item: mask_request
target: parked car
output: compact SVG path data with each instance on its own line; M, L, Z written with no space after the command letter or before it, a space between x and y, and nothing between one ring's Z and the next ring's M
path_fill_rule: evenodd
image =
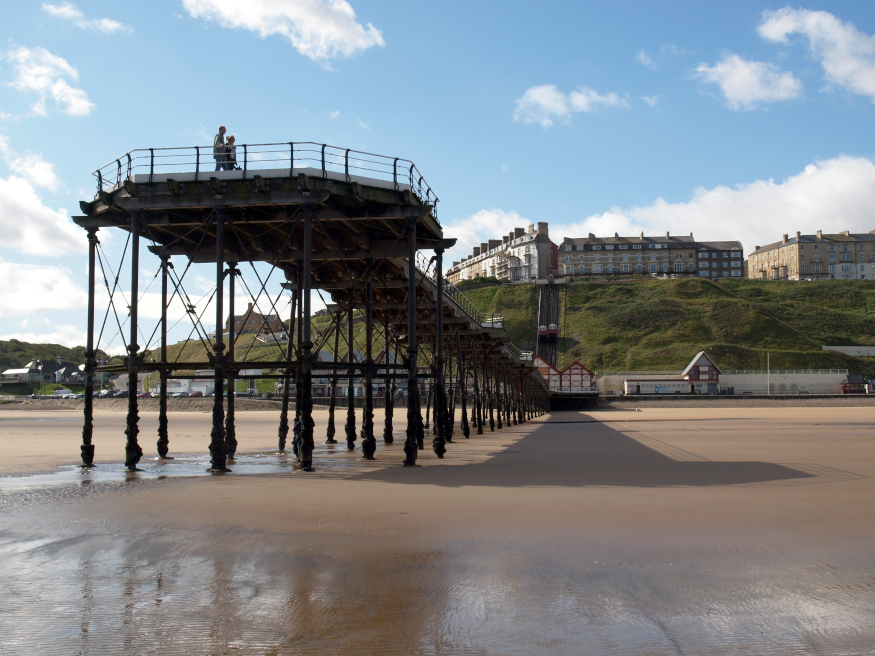
M194 398L195 397L202 397L205 395L201 392L199 391L195 391L190 393L190 397Z
M137 394L137 398L150 398L150 393L146 392L141 392Z
M160 398L160 392L152 392L151 394L151 398Z
M173 399L174 398L187 398L191 395L187 392L176 392L172 394Z
M120 391L116 391L113 395L114 398L128 398L129 394L129 390L118 390Z
M104 389L99 392L98 396L102 398L110 397L114 396L114 392L108 389Z

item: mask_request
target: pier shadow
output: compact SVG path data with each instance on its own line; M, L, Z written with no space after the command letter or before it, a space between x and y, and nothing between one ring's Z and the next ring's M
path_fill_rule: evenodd
M584 421L559 423L545 422L526 436L482 462L452 465L452 452L448 452L447 459L438 466L422 467L412 477L409 470L390 468L364 473L354 478L394 483L427 484L452 487L470 486L509 487L542 486L577 487L596 486L649 487L684 486L701 487L736 485L813 478L813 474L780 464L751 461L709 461L678 449L666 446L661 452L648 444L658 442L648 438L636 439L601 422L587 419L583 414Z

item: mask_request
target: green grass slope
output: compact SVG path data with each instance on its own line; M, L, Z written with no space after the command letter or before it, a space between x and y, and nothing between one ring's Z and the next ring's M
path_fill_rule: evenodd
M850 357L839 353L822 351L821 345L875 345L875 282L859 281L780 282L733 280L717 284L701 279L681 279L602 284L594 283L573 283L562 289L563 329L559 362L567 364L576 359L596 370L637 370L682 369L699 350L706 350L723 369L765 369L768 352L772 369L843 368L875 379L875 359ZM538 292L535 285L504 285L465 292L482 311L504 312L509 335L516 345L530 339L531 308Z

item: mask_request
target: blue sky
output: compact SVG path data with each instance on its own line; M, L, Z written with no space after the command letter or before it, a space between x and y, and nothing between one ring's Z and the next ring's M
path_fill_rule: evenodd
M875 112L875 14L871 2L825 2L805 6L747 2L476 3L370 2L359 0L154 0L149 3L77 2L19 3L5 7L0 46L0 296L0 337L79 344L84 342L85 239L68 219L95 192L91 171L133 148L209 144L218 124L225 123L240 143L313 141L412 159L441 199L438 214L448 236L459 237L458 260L474 244L530 222L548 221L553 241L585 234L691 232L699 239L740 239L748 250L785 232L875 230L875 149L871 127ZM117 257L122 239L103 233L106 252ZM205 277L192 283L192 292L208 291ZM147 259L142 285L155 268Z

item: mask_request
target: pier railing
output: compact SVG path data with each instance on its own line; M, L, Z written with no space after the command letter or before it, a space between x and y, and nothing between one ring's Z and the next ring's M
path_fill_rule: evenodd
M438 199L412 161L402 158L386 156L314 142L287 142L262 144L241 144L236 146L236 165L245 175L250 171L277 169L314 168L322 172L322 178L328 178L328 173L339 174L349 183L354 175L392 183L395 189L408 188L424 203L437 205ZM219 164L211 146L200 146L138 149L132 150L94 171L98 193L113 190L135 174L145 174L151 176L158 174L193 173L195 180L207 180ZM223 159L222 164L231 164Z

